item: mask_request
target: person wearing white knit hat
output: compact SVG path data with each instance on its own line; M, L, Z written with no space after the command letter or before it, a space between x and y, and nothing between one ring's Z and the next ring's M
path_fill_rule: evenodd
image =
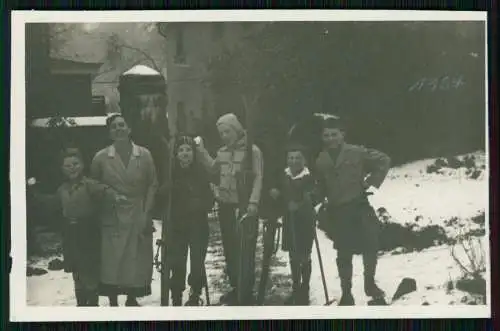
M255 145L252 146L252 163L254 179L250 195L248 201L241 201L240 192L240 183L237 176L243 169L243 164L247 149L247 134L236 115L229 113L220 117L216 124L224 146L219 149L215 158L211 157L201 141L197 148L202 161L211 172L219 175L219 182L216 188L216 196L219 206L219 217L224 251L229 279L233 290L221 298L221 302L236 305L250 305L254 303L253 289L255 281L255 252L258 230L258 210L261 194L263 174L263 159L261 150ZM243 203L247 205L247 210L241 212L248 214L249 220L248 231L243 239L246 248L243 252L239 252L240 240L236 217L236 211ZM244 273L239 270L240 262L249 268ZM240 297L242 301L238 302L237 297ZM240 278L241 283L237 284Z

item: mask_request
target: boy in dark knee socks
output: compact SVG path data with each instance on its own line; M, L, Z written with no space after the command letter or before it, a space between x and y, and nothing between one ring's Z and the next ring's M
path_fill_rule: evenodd
M294 305L309 305L309 287L311 272L311 252L313 243L315 227L314 207L313 200L314 180L307 167L304 148L298 145L291 145L287 151L287 167L284 174L279 188L272 188L270 194L274 199L278 200L283 207L284 212L283 223L283 238L282 249L289 252L292 281L292 294L286 301L287 304Z
M383 182L390 168L390 158L385 154L376 150L344 143L345 130L338 119L329 119L324 122L322 137L324 148L320 153L316 161L318 176L322 189L323 195L327 197L328 202L326 207L327 217L325 226L334 242L334 247L337 251L337 264L341 285L342 295L339 305L354 305L354 299L351 291L352 285L352 258L354 254L362 254L364 265L364 286L366 295L375 298L384 297L383 291L376 285L375 281L380 223L373 209L368 200L366 191L371 187L379 188Z

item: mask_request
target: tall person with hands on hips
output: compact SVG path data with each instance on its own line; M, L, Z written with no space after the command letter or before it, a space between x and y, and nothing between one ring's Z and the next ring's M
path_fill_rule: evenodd
M324 121L322 136L324 147L317 158L316 165L321 195L327 199L325 226L329 235L333 240L337 255L336 261L341 284L342 296L338 305L354 305L354 299L351 291L353 270L352 258L355 253L363 255L364 273L364 289L367 296L379 299L384 297L384 292L375 284L375 276L379 243L380 223L367 197L367 192L371 187L379 188L385 179L390 167L390 158L382 152L356 145L348 144L344 141L345 130L339 119L329 119Z
M219 149L215 158L211 157L200 140L197 146L200 159L210 172L218 175L219 179L215 194L217 200L219 204L219 216L221 232L227 270L232 290L221 298L221 303L232 305L251 305L255 302L253 291L255 280L255 253L258 231L258 210L261 194L263 174L263 159L261 151L256 145L252 146L253 185L247 206L247 210L240 211L240 215L236 216L236 211L242 204L243 197L238 196L240 191L238 176L244 169L244 165L247 148L247 134L236 115L229 113L219 118L216 124L224 146ZM243 214L248 214L245 222L249 223L242 239L238 230L238 220ZM244 265L247 269L241 275L239 265ZM245 247L244 251L240 251L241 246ZM242 302L238 302L238 297L242 298Z

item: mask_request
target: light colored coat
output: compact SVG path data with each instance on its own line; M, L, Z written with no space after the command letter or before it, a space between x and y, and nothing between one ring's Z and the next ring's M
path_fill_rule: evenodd
M102 251L101 280L103 284L132 288L139 288L151 285L153 266L153 255L152 232L146 229L151 229L151 221L148 216L152 208L155 194L158 186L155 168L151 154L146 148L133 144L131 156L128 166L125 166L112 145L98 152L93 159L91 167L91 175L101 182L110 186L119 193L127 196L127 202L121 203L113 210L109 208L104 211L102 221Z
M318 156L316 163L317 171L324 190L323 194L325 194L328 199L329 204L337 205L349 202L363 195L367 187L372 186L379 188L383 182L390 168L391 160L387 155L379 151L361 146L344 143L341 148L336 161L334 162L327 151L322 151Z
M210 172L219 174L219 182L216 188L216 199L221 202L226 203L231 203L235 204L242 203L239 198L238 194L239 190L237 186L237 174L243 170L246 151L246 137L242 137L234 146L223 146L218 151L215 160L206 152L201 155L201 159ZM254 180L249 200L249 203L259 204L261 195L263 176L263 159L261 150L253 144L252 153L253 160L252 160Z

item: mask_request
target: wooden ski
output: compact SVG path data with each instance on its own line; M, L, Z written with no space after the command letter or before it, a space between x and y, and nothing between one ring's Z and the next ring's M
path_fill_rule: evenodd
M172 214L172 198L173 194L172 190L173 186L171 185L172 179L172 173L174 157L174 151L176 139L175 133L172 138L169 151L168 170L167 180L168 190L168 194L167 209L163 221L161 239L159 243L161 250L161 300L161 306L169 306L170 282L171 267L169 262L168 243L169 245L168 236Z
M238 296L238 304L242 303L244 299L242 296L244 291L243 277L246 277L248 272L255 272L252 270L246 270L246 261L243 257L247 250L246 243L246 236L248 236L248 221L246 211L248 207L255 177L253 169L253 128L252 108L248 103L246 97L242 94L242 100L245 108L246 144L246 149L243 167L238 182L239 209L237 217L239 224L238 228L239 230L240 248L239 246L240 253L238 279L238 288L237 292Z

